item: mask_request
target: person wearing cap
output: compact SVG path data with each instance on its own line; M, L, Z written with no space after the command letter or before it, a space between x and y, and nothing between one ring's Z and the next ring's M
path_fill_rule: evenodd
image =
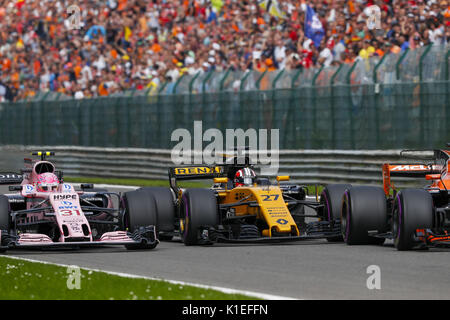
M204 62L202 65L202 71L206 73L207 72L209 72L211 66L208 62Z

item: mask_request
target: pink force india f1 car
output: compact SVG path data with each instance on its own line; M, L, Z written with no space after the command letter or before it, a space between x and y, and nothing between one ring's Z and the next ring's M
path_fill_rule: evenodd
M121 194L99 189L93 189L93 184L81 184L81 190L76 190L72 184L64 183L62 171L55 171L55 167L51 162L46 161L46 157L53 156L54 152L38 152L31 154L40 157L38 161L25 158L25 168L21 170L21 174L0 174L0 184L9 184L9 191L16 191L9 194L0 194L0 251L16 248L75 248L105 245L123 245L128 249L154 249L159 242L156 236L156 213L148 211L146 207L147 197L139 192L132 191Z

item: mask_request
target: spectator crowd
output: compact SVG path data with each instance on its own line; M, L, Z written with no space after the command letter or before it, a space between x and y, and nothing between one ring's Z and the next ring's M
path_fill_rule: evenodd
M175 81L184 73L193 75L199 72L231 70L267 70L308 68L338 64L351 64L357 59L367 59L375 55L382 56L388 52L398 53L408 49L412 50L427 45L447 45L450 40L450 8L448 0L277 0L266 1L256 0L81 0L77 2L65 0L0 0L0 98L15 101L35 96L39 92L56 92L75 97L76 99L110 95L130 89L143 90L155 90L167 81ZM323 35L317 42L305 35L306 12L308 7L313 9L323 29ZM381 10L380 28L369 28L367 21L370 14L367 8L376 4ZM74 3L79 7L79 21L67 14L67 8Z

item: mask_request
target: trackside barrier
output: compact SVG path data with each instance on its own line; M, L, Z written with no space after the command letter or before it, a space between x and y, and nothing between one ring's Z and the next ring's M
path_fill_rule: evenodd
M121 178L160 179L168 180L167 169L173 165L171 158L171 151L162 149L116 148L83 147L75 146L1 146L0 151L10 160L1 162L0 171L17 170L22 166L20 159L28 156L31 151L42 150L48 150L55 151L56 155L52 158L58 168L64 171L65 176L86 177ZM347 183L377 185L381 185L382 181L381 166L384 162L393 163L410 163L411 161L400 158L400 150L364 150L360 151L344 150L279 150L279 168L278 175L291 175L291 182L308 184L323 183ZM399 186L411 185L411 180L397 178L393 181ZM418 185L425 185L425 181L417 181Z

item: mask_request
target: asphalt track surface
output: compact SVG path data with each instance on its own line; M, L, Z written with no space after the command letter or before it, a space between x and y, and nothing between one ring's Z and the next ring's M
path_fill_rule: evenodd
M149 251L128 251L122 247L114 247L61 251L8 251L9 255L50 262L131 274L168 279L263 293L300 299L448 299L450 295L450 250L432 248L426 251L397 252L390 241L381 247L371 246L348 246L342 243L329 243L325 240L309 240L298 242L279 244L254 244L250 245L218 244L207 246L186 247L179 241L161 242L156 249ZM373 264L380 268L381 289L368 289L367 280L372 274L367 272L367 268ZM6 190L1 188L2 194Z

